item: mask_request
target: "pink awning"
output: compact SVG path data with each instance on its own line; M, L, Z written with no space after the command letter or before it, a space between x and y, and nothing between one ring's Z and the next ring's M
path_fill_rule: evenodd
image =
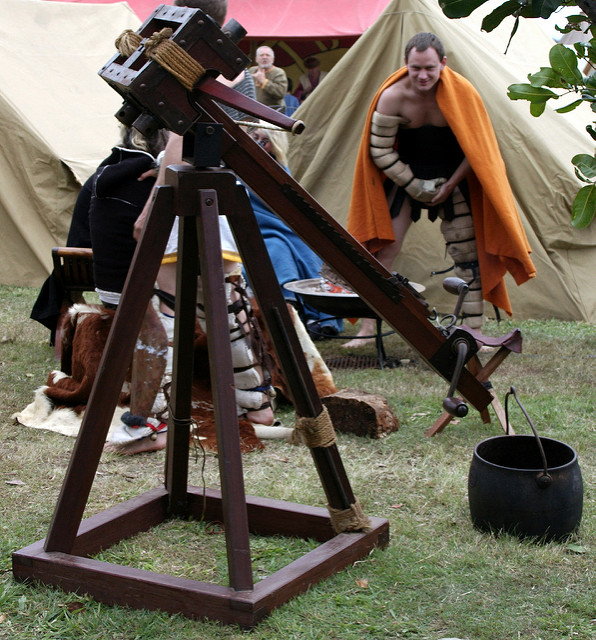
M260 40L269 39L306 39L356 37L362 34L378 17L388 4L390 0L229 0L227 17L236 19L247 31L247 38ZM143 22L160 4L168 4L157 0L127 0L128 4ZM119 0L65 0L73 2L111 3Z

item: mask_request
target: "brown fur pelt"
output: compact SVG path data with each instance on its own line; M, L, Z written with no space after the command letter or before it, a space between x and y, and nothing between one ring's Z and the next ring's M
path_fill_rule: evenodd
M47 384L48 388L45 392L56 408L71 407L77 413L82 413L88 401L111 326L115 312L98 305L76 304L69 309L69 322L65 323L63 334L61 372L53 371L49 374ZM121 406L129 402L128 391L122 391L118 404Z
M69 311L69 319L63 336L62 371L51 371L44 393L56 408L69 407L79 415L85 410L99 366L115 313L98 305L74 305ZM216 434L210 375L207 337L197 321L195 325L194 358L191 417L198 427L192 429L195 444L198 436L203 447L210 450L216 450ZM318 393L321 397L337 392L329 371L293 308L288 306ZM265 327L256 303L252 301L256 317L259 322L268 353L273 385L282 395L291 400L291 396L270 337ZM265 448L263 444L256 435L252 423L240 418L239 425L242 452ZM130 369L118 404L125 407L130 401L129 387Z

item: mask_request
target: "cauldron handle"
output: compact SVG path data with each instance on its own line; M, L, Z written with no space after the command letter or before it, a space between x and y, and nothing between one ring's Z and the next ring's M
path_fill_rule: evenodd
M518 397L514 386L511 386L505 397L505 415L507 435L509 435L509 427L508 404L509 396L513 395L529 424L535 437L543 463L544 471L543 475L539 477L538 481L540 485L545 487L551 484L552 478L548 472L548 466L546 456L539 436L525 408L522 404Z

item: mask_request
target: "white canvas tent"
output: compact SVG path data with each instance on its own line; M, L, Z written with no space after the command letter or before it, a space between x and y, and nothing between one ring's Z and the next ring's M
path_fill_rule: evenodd
M347 53L294 116L306 123L306 131L291 141L290 167L294 176L343 224L347 219L354 163L368 105L383 80L402 64L404 46L410 37L419 31L433 31L445 42L449 66L469 79L483 97L496 131L525 229L532 249L538 277L518 288L509 276L507 281L515 318L558 318L596 322L596 224L586 230L574 230L570 224L570 205L581 183L576 179L570 160L576 153L593 153L593 145L584 128L594 115L589 111L564 115L548 112L539 118L532 118L526 101L511 102L506 96L509 84L526 81L527 74L548 64L548 52L553 43L533 21L523 20L508 55L503 54L512 24L501 25L496 33L481 33L478 19L448 20L434 0L393 0L375 23ZM452 309L455 301L441 290L442 276L429 277L429 272L450 266L438 226L422 220L409 229L403 251L393 267L408 278L427 285L426 298L443 312Z
M127 28L138 29L140 21L125 3L98 5L49 2L41 0L1 0L0 9L0 215L2 230L0 237L0 284L39 286L51 269L51 247L65 242L73 206L81 184L92 172L119 139L118 121L113 117L123 100L98 75L98 71L115 52L114 43L116 37Z

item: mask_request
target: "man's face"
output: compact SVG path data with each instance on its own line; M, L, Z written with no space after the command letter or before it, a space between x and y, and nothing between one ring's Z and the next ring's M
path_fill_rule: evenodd
M440 59L437 52L434 48L430 47L423 51L419 51L415 48L410 51L406 64L410 79L415 89L421 92L428 92L436 85L439 79L441 70L445 67L446 62L446 58Z
M268 47L258 48L256 56L256 61L258 66L264 68L269 68L273 65L274 57L273 51Z

